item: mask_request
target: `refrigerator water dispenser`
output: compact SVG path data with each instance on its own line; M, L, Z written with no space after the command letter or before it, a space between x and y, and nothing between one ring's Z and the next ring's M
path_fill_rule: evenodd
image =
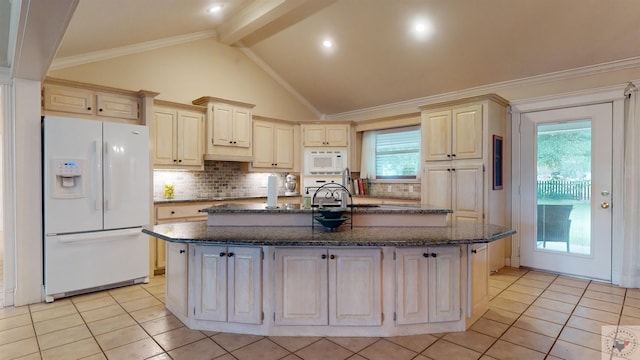
M85 187L84 160L78 159L53 159L51 162L51 173L54 178L53 181L54 185L53 188L52 197L57 198L81 198L85 196Z

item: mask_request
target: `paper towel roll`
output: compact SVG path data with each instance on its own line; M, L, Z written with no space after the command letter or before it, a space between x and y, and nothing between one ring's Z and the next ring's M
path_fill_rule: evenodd
M275 174L271 174L268 178L268 184L267 203L267 207L272 207L272 208L277 206L277 177Z

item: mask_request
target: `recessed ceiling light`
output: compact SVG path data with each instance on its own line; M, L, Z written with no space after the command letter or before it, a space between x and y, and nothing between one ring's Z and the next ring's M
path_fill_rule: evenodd
M322 43L323 47L328 48L332 48L333 46L333 42L331 40L327 39L325 39Z
M434 32L434 27L431 21L426 19L422 18L420 19L415 19L412 23L411 31L416 39L421 40L425 40L429 38Z
M216 13L221 11L224 6L221 4L217 4L208 8L207 11L209 13Z

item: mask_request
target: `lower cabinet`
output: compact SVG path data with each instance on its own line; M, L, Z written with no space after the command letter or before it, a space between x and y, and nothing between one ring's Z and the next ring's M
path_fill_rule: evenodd
M166 270L165 274L166 280L166 293L165 298L166 306L178 317L184 319L188 317L188 264L188 244L167 242L166 245ZM165 243L165 241L157 240L160 242Z
M207 214L199 212L199 210L212 206L213 202L190 202L186 203L155 204L156 224L179 222L196 221L207 220ZM165 250L166 246L165 241L154 239L156 243L155 249L156 248L155 254L152 254L150 261L154 273L158 274L164 272L165 266L165 257L166 259Z
M275 253L276 268L275 273L276 309L274 319L276 325L328 325L377 326L382 323L381 284L382 270L381 266L382 254L381 249L285 248L276 248Z
M396 281L397 287L396 300L396 324L401 325L454 321L461 320L460 289L460 248L456 246L441 246L437 247L413 248L396 248Z
M194 315L195 319L251 324L260 324L262 320L262 249L249 247L199 246L195 246L194 259L192 269L194 281Z
M468 318L468 325L476 321L487 309L490 297L489 292L489 248L488 244L475 244L469 246L468 262L469 262L468 270L469 286L469 307L467 316Z

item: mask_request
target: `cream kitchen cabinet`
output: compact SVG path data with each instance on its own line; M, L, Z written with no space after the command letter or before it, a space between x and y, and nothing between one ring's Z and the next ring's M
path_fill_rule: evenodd
M468 221L478 223L483 223L484 208L483 197L483 164L474 163L468 164L460 162L452 162L447 164L439 163L435 165L429 163L424 167L422 176L423 202L441 208L450 209L454 212L448 215L450 221Z
M254 154L252 165L253 168L286 169L292 169L294 165L294 125L285 123L260 120L253 120Z
M473 244L468 246L468 261L469 297L467 313L467 328L481 317L488 307L490 298L489 289L489 244Z
M287 248L276 248L275 253L276 268L275 272L276 310L273 318L276 325L297 325L374 326L382 324L381 283L381 249Z
M154 167L159 168L183 168L188 167L192 169L203 169L204 164L203 153L203 140L204 116L203 112L172 107L156 106L154 109L154 122L153 126L154 142Z
M303 139L303 146L308 147L347 147L349 143L349 131L350 125L346 124L311 124L307 125L302 125Z
M188 316L188 263L188 244L184 243L167 243L166 248L166 258L167 270L165 274L166 280L166 294L165 299L167 307L171 309L174 314L181 319L186 319Z
M212 160L243 161L249 161L253 160L252 144L252 110L255 105L228 100L210 97L202 97L193 101L193 104L206 106L207 121L206 122L206 141L205 158Z
M198 211L211 206L213 202L189 202L185 203L177 203L155 204L155 223L159 224L175 222L200 221L207 219L207 214ZM166 266L165 260L166 256L166 242L154 238L155 244L155 251L153 251L150 261L154 273L163 273Z
M422 115L422 130L423 157L423 161L451 160L462 159L475 159L482 158L482 144L483 140L482 127L482 105L474 105L448 110L432 112L425 111Z
M257 247L194 246L194 259L190 270L196 284L202 284L195 288L194 299L194 318L200 320L207 320L251 324L260 324L262 320L262 249Z
M109 118L129 120L140 120L140 98L136 93L124 92L119 93L103 91L98 91L82 87L77 87L58 85L45 83L43 86L43 110L48 113L52 113L62 114L66 113L83 115L87 117L100 118Z
M460 320L462 315L460 299L461 294L460 283L460 248L456 246L443 246L439 247L415 248L396 248L396 300L396 324L403 325L455 321Z
M480 96L421 106L423 174L421 188L422 202L449 207L455 212L451 216L452 220L511 226L508 195L510 191L510 130L507 118L508 101L494 94ZM504 238L489 244L490 269L498 269L506 264L509 238ZM502 139L502 154L494 155L494 140L498 137ZM502 186L493 186L495 177L502 174ZM502 167L495 167L495 159L500 159Z

